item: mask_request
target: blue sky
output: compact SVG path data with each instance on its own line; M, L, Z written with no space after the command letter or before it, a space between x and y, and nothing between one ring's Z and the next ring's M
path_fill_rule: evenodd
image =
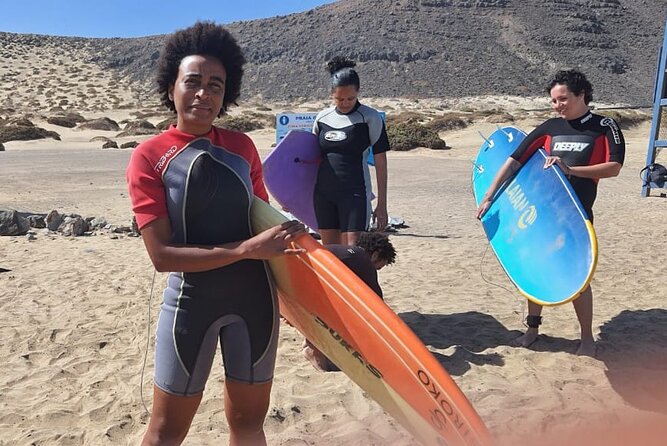
M189 26L199 19L224 23L270 17L306 11L324 4L333 3L333 0L137 0L1 0L0 5L0 31L8 32L87 37L134 37L169 33L177 29Z

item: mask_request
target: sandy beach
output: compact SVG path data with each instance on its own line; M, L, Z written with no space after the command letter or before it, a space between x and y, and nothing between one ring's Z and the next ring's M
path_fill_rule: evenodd
M514 347L511 342L524 330L525 301L508 281L489 247L476 214L470 181L473 158L482 141L479 133L490 135L498 123L481 120L463 129L441 132L450 149L437 151L424 148L389 154L389 212L409 225L390 236L398 252L396 264L381 270L380 281L388 304L415 332L457 382L500 444L662 444L667 433L667 313L664 254L667 250L666 200L655 190L650 198L641 198L639 172L645 162L650 122L624 131L627 143L626 162L619 178L602 180L594 212L600 255L594 282L594 331L597 341L597 358L575 356L579 327L571 304L545 309L541 336L530 349ZM33 240L26 236L0 237L0 361L5 365L0 376L0 445L138 445L147 423L152 391L153 335L166 275L155 274L140 238L104 231L77 238L35 229ZM89 142L95 136L109 136L122 143L138 137L115 138L118 132L66 129L35 119L36 125L59 132L62 140L12 141L0 153L0 208L39 213L58 212L105 217L111 225L128 225L132 217L124 173L132 149L101 149L101 142ZM412 437L342 373L319 373L301 356L301 335L283 323L270 410L264 426L270 445L414 445ZM223 370L218 357L185 445L226 444L228 435L222 404ZM499 97L485 103L524 118L512 124L529 131L543 119L519 110L531 105L519 98ZM263 158L268 154L275 139L273 128L249 132ZM377 101L379 108L428 111L433 103ZM97 114L117 118L128 117L129 110ZM301 106L303 110L320 108L320 102ZM448 106L462 108L470 104L462 101ZM639 432L649 436L637 443Z

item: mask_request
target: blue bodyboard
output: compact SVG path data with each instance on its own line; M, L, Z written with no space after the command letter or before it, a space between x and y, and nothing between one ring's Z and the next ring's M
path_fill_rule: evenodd
M591 222L566 177L557 166L544 169L546 152L540 148L497 192L492 204L482 219L482 224L493 251L510 279L521 293L532 301L541 305L559 305L575 299L588 287L597 263L597 239ZM481 147L474 164L472 177L475 200L478 205L501 167L525 137L525 133L515 127L503 127L494 132Z

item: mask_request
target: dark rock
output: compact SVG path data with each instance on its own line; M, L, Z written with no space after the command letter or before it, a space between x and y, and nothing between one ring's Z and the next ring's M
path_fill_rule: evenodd
M63 235L68 236L81 236L85 234L90 229L89 224L87 221L79 216L75 217L66 217L60 227L59 230Z
M146 120L140 119L139 120L128 122L125 127L123 131L116 136L118 137L130 136L147 135L154 135L160 132L153 124Z
M63 216L59 214L56 210L52 210L47 214L46 218L46 222L47 228L51 231L57 231L61 224L63 220Z
M103 228L108 225L108 224L107 220L103 217L95 217L89 220L87 219L89 221L89 225L91 229L99 229Z
M81 129L104 130L111 131L116 131L121 130L117 122L107 117L102 118L96 119L84 122L77 127Z
M45 216L41 215L30 215L27 217L30 224L31 228L41 229L46 228L46 223Z
M53 116L46 119L49 124L60 126L63 127L72 128L76 126L77 122L66 117L62 116Z
M0 127L0 143L11 141L21 141L41 139L48 138L52 138L56 140L60 140L60 137L58 133L44 129L39 127L23 125L8 124Z
M0 236L10 236L23 235L27 234L30 229L30 224L27 218L24 217L14 210L0 210Z
M122 143L120 146L121 149L128 148L132 148L136 147L139 143L136 141L129 141L131 142Z
M116 142L111 140L106 142L102 145L102 149L114 148L118 148L118 146Z

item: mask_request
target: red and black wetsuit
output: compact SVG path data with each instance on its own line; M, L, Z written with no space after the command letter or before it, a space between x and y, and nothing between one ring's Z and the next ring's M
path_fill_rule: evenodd
M600 164L606 162L614 162L623 163L625 154L625 143L623 135L617 123L611 118L589 112L577 119L569 120L557 118L550 119L533 130L522 142L510 157L523 164L540 148L544 148L549 155L560 157L564 163L570 166L583 166ZM597 179L593 179L570 176L570 182L574 190L592 220L592 207L597 195Z
M223 267L201 272L173 272L169 274L159 318L156 339L155 384L164 391L178 395L193 395L203 392L218 342L222 345L225 373L228 378L252 384L270 381L273 377L279 321L276 294L268 268L264 261L247 259ZM250 138L243 134L213 127L206 135L196 137L173 128L140 144L133 153L126 173L133 210L140 229L160 218L169 218L173 244L212 246L249 239L252 235L249 212L254 195L268 201L268 195L263 184L260 158Z

